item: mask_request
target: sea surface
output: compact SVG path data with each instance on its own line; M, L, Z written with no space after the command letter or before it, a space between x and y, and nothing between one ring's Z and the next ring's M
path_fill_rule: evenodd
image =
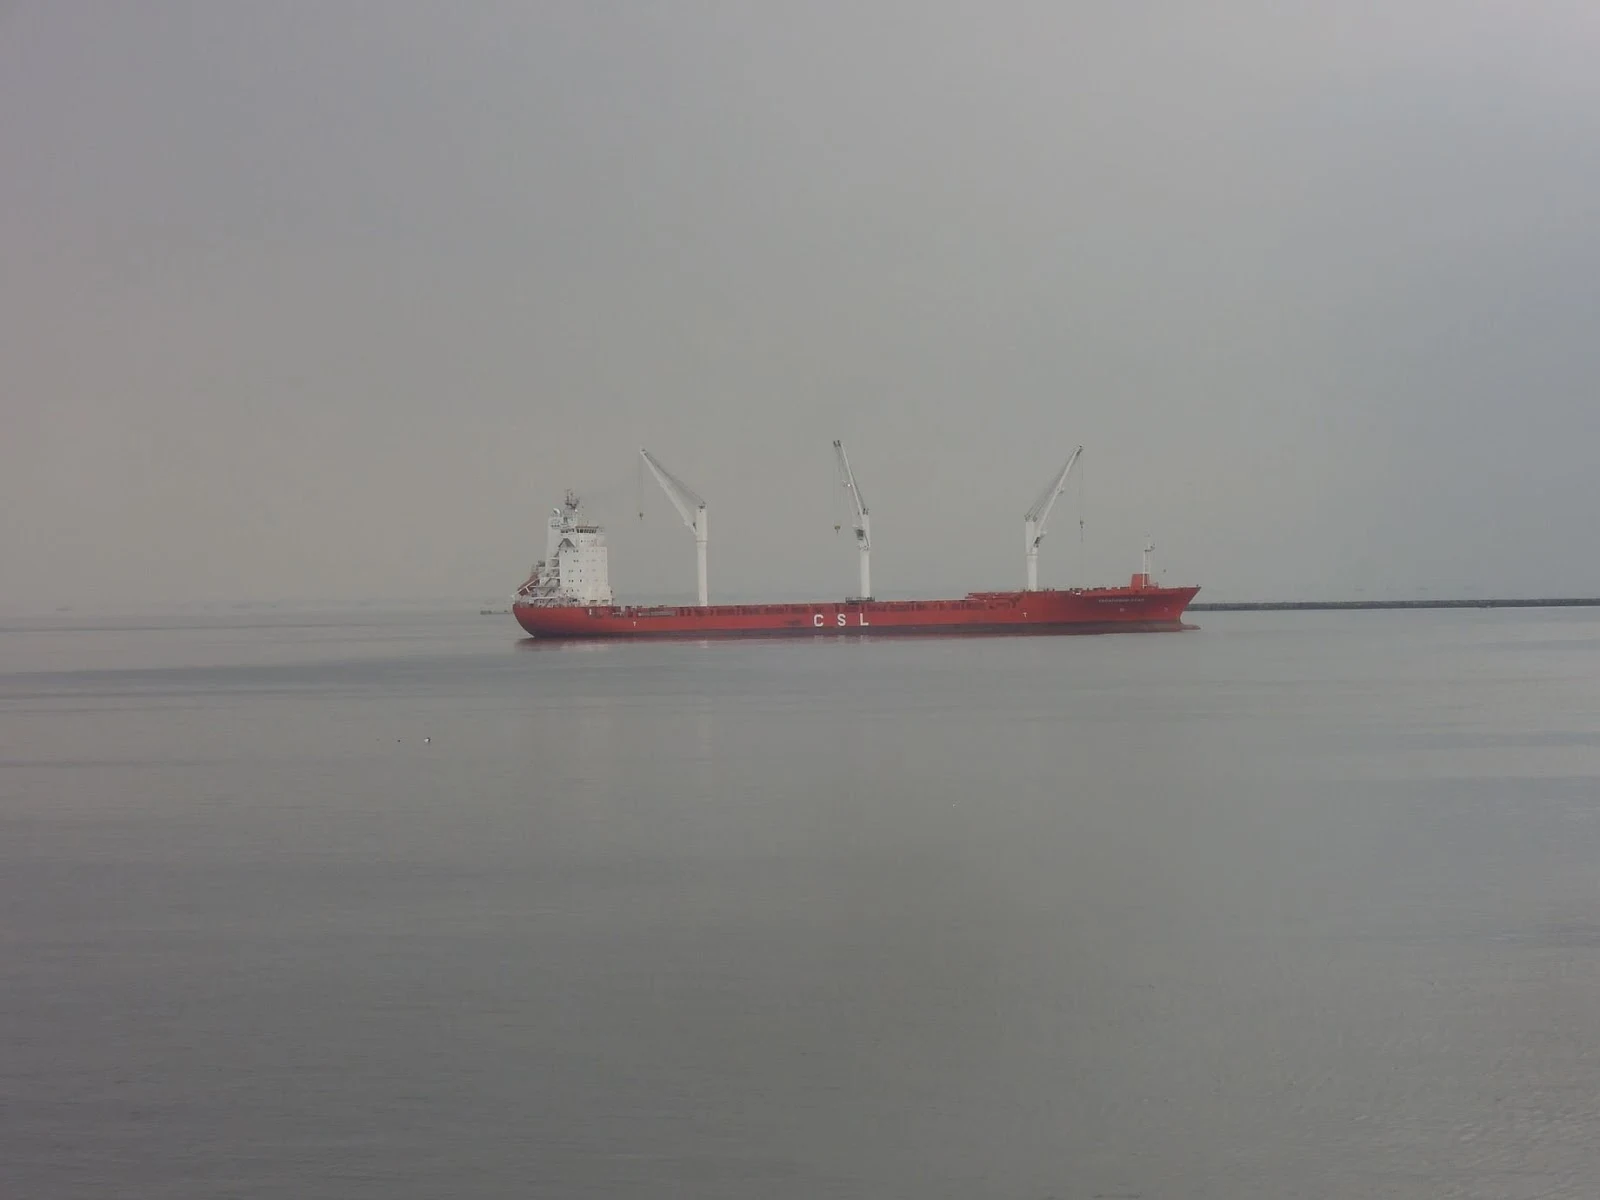
M24 620L0 623L0 1196L24 1198L692 1197L697 1198L1475 1198L1600 1197L1600 612L1561 611L1198 614L1194 633L1066 638L533 645L504 614L358 614Z

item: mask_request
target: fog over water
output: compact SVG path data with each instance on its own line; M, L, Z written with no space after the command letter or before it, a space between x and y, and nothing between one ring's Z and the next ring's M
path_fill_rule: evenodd
M0 10L0 598L8 612L319 599L497 598L518 583L541 543L538 518L573 485L612 528L616 585L629 596L692 590L693 551L663 498L648 491L641 523L634 452L643 443L712 503L712 592L725 597L835 595L849 589L855 564L836 534L829 441L845 437L872 506L881 594L1008 586L1021 580L1020 514L1074 444L1085 443L1081 547L1076 490L1045 551L1044 583L1112 582L1129 574L1149 530L1168 581L1204 584L1207 598L1600 592L1593 528L1600 296L1600 17L1593 5L1412 3L1138 5L890 3L867 5L284 3L59 4L13 0Z

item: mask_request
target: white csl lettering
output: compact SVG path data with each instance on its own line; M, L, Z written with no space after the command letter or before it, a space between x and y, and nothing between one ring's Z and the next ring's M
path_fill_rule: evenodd
M841 612L836 614L836 623L840 628L846 625L846 614Z
M813 615L813 624L817 627L822 627L823 623L823 618L822 614L818 613Z
M866 619L865 612L858 613L858 625L865 627L870 624Z

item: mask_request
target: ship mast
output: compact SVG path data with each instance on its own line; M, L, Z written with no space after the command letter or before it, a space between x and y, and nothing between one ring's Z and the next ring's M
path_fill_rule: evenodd
M843 485L849 493L855 517L854 531L858 545L860 570L860 595L855 599L868 600L872 598L870 582L870 518L841 441L835 440L833 444L843 479Z
M640 455L680 515L686 525L695 535L697 557L698 606L708 606L707 536L707 503L695 492L669 472L646 449L640 448Z
M1051 511L1064 488L1071 470L1083 451L1081 444L1072 453L1063 467L1025 515L1025 546L1027 591L1038 591L1037 564L1039 547L1046 533L1046 523Z

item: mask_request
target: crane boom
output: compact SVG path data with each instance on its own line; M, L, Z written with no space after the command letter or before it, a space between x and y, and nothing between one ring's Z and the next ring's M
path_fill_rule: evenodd
M1038 550L1046 532L1046 523L1051 511L1065 486L1068 476L1083 450L1081 444L1071 454L1063 467L1025 515L1025 552L1027 572L1027 591L1038 591L1037 574L1037 562Z
M695 535L697 556L698 605L708 606L707 538L707 509L705 500L665 468L646 449L640 448L640 455L686 525Z
M859 549L860 583L860 599L871 599L870 572L870 517L841 441L836 439L833 444L844 485L849 494L855 516L854 531Z

